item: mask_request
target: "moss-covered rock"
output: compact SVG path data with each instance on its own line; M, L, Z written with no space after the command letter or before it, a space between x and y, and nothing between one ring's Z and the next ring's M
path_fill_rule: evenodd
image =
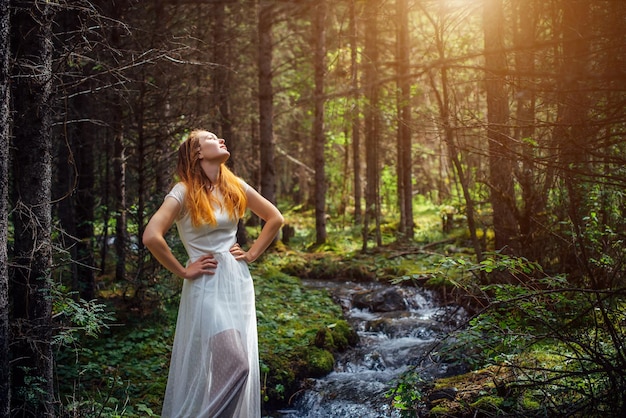
M332 371L334 367L334 356L330 351L313 346L307 350L307 363L306 368L307 374L311 377L321 377L326 375Z

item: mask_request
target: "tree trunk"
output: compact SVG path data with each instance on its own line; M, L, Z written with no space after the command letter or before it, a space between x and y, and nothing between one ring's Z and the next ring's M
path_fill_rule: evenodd
M124 104L122 89L111 91L112 128L113 146L112 164L113 172L115 219L116 219L114 244L116 256L115 265L115 278L118 283L124 283L126 279L127 224L126 183L126 167L124 117L123 102ZM111 45L118 49L122 43L122 28L115 26L111 33ZM123 13L121 9L123 4L117 3L112 5L112 9L111 13L114 18L119 18Z
M352 149L352 155L354 175L354 224L359 226L362 222L362 207L361 209L362 195L361 164L360 116L360 109L359 102L360 98L358 76L358 38L356 8L356 0L349 0L349 23L351 62L350 66L351 70L351 80L352 98L351 121Z
M504 17L502 0L485 0L484 4L483 19L485 66L485 77L487 105L487 133L489 160L489 178L495 238L495 249L518 253L518 235L514 213L515 201L513 181L511 156L512 146L508 127L509 109L505 80L507 65L504 44Z
M378 52L377 47L378 36L377 19L380 0L368 0L365 8L367 12L365 30L364 61L365 93L366 102L365 117L366 173L366 205L363 229L363 250L366 250L370 232L369 227L370 222L374 221L376 225L375 230L376 244L382 246L382 238L380 228L379 185L379 129L380 119L378 107L379 97L379 87L377 81Z
M9 76L10 36L9 0L0 0L0 353L9 353L9 340L10 336L9 323L9 288L8 265L8 215L9 211L8 194L9 183L8 178L10 135L9 122L10 80ZM8 418L10 414L10 370L9 355L1 355L0 364L0 418Z
M14 254L11 295L12 301L12 321L15 326L11 345L12 410L17 416L54 417L52 330L51 269L52 263L51 216L52 143L50 134L51 124L52 57L51 25L53 13L49 3L36 2L29 8L14 7L12 18L12 51L15 64L12 68L12 94L14 106L13 145L14 192L13 196Z
M413 210L412 169L412 153L410 124L411 120L411 99L409 71L410 67L410 50L408 20L408 0L396 0L396 12L398 29L397 40L397 57L398 67L397 71L398 95L397 164L398 203L400 210L400 221L399 232L400 240L412 240L414 228L413 221Z
M116 120L113 125L113 135L114 147L113 164L115 191L116 222L114 243L116 256L116 266L115 275L117 283L123 283L126 279L126 257L127 237L126 186L126 163L124 139L124 130L121 121L122 117L121 105L115 105Z
M95 296L95 281L93 247L94 229L94 210L95 202L93 193L94 183L94 171L93 154L94 144L90 122L71 122L61 126L58 131L60 140L56 145L56 181L55 188L56 212L63 230L64 247L71 256L70 271L72 288L82 299L89 300ZM89 102L83 94L65 100L66 120L90 120Z
M315 82L314 93L313 154L314 154L315 180L315 208L316 244L319 245L325 243L327 237L326 224L326 210L325 212L326 198L325 151L324 114L324 95L325 57L326 53L325 38L325 25L327 9L326 0L320 0L315 8L313 25L314 49L314 78Z
M568 248L561 256L562 270L567 271L585 269L590 279L594 276L589 269L588 258L581 253L587 251L583 240L585 208L585 190L586 182L582 181L578 170L582 168L587 157L589 135L589 98L584 84L588 77L589 43L589 3L581 0L572 0L563 4L562 43L563 56L562 57L560 82L558 88L558 123L553 133L559 154L559 164L567 193L567 215L573 226L577 247L575 252ZM596 288L598 284L592 282L592 287Z
M272 203L276 204L276 193L274 161L273 107L272 66L273 44L272 36L273 18L273 4L267 0L260 0L259 5L258 33L259 41L258 67L259 75L259 115L260 155L260 193Z
M230 103L231 99L229 93L232 90L230 84L231 80L229 64L230 53L230 43L227 35L225 5L222 1L212 5L215 20L213 34L213 41L214 45L213 54L214 58L213 62L216 64L214 82L213 88L215 97L217 101L217 117L215 118L219 125L218 135L226 140L230 151L233 156L236 154L238 143L233 136L234 135ZM233 164L235 159L231 159L228 164Z
M515 172L520 185L523 206L520 211L518 218L520 238L520 249L522 254L532 260L538 260L541 255L543 243L536 235L541 223L538 219L540 213L544 213L546 200L541 191L540 185L535 183L539 180L534 152L536 140L535 135L535 93L530 78L535 71L535 54L532 49L535 39L535 30L537 22L535 3L522 0L514 0L514 11L516 25L514 35L516 72L520 75L517 81L517 90L515 96L517 100L514 138L521 148L521 167Z

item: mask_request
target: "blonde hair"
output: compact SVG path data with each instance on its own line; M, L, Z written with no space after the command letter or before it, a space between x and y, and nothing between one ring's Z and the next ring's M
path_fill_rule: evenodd
M230 219L236 220L242 217L245 211L247 200L243 184L235 174L222 162L218 179L216 184L211 184L201 167L198 150L200 146L199 141L200 136L208 131L201 130L193 130L179 148L178 153L177 174L180 180L186 187L187 191L185 201L185 208L191 217L192 225L196 227L205 224L216 225L214 210L215 206L219 207L227 212ZM214 192L220 190L224 200L217 199ZM207 188L207 184L212 185L211 189Z

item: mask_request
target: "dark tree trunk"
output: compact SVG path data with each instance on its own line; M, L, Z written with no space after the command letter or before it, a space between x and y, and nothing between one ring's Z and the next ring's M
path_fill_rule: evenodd
M9 288L8 265L8 215L9 211L8 194L9 183L8 176L10 135L9 121L9 108L10 90L9 77L10 37L9 0L0 0L0 353L9 353L9 341L10 337L9 322ZM8 418L10 414L10 364L8 355L2 355L0 361L0 418Z
M126 279L126 257L127 237L126 194L126 163L124 139L124 132L122 124L122 117L121 104L116 106L113 134L114 147L113 160L114 181L116 216L115 239L114 244L116 256L116 266L115 275L117 283L123 283Z
M116 220L114 245L116 257L115 264L115 278L118 283L124 283L126 279L127 233L126 175L126 154L124 117L123 96L123 89L110 91L111 103L111 131L113 142L112 168L113 172L113 194ZM112 29L110 43L115 48L121 48L123 28L117 26ZM123 3L116 3L111 5L111 14L116 20L123 15Z
M350 66L351 70L352 105L351 116L352 154L354 176L354 224L359 226L362 222L362 191L361 168L360 111L359 100L360 98L358 76L358 38L356 8L356 0L349 0L349 24L350 40L351 62Z
M76 270L77 278L77 289L81 297L86 300L90 300L96 297L94 243L94 232L95 204L94 187L95 183L94 170L94 147L92 141L95 137L92 125L86 124L81 130L76 150L76 162L79 175L75 199L76 229L76 236L78 240L76 244L76 256L77 266Z
M504 17L502 0L485 0L483 17L485 66L485 79L487 103L487 134L489 158L489 178L496 250L506 249L506 252L517 253L518 247L517 223L514 214L515 202L512 163L512 146L508 127L509 111L508 99L505 83L507 64L504 46Z
M541 185L536 183L539 178L537 174L538 168L535 163L534 146L531 144L536 143L535 132L535 95L533 86L529 79L535 71L535 54L532 49L535 39L535 34L537 19L535 3L522 0L514 0L514 18L516 22L514 35L516 72L521 75L517 81L517 88L515 96L517 100L514 138L521 148L521 166L516 175L520 185L522 201L522 207L518 216L521 254L533 260L538 260L541 254L543 244L542 240L538 239L537 232L542 222L537 218L544 212L546 199L541 191Z
M591 279L595 275L589 270L588 259L583 253L587 250L582 236L584 228L585 204L585 188L587 184L579 174L588 157L590 132L591 127L587 124L589 117L590 102L585 83L588 79L589 49L589 22L590 6L588 2L580 0L574 0L563 3L562 39L563 51L559 84L557 125L553 134L558 148L561 172L567 194L567 216L574 226L574 235L577 240L577 251L573 251L569 248L563 251L561 258L563 271L585 271ZM598 283L592 283L594 288Z
M367 11L365 30L364 58L365 56L364 70L365 84L364 88L366 101L365 118L366 176L366 205L363 229L363 250L367 249L370 232L370 222L374 221L376 225L375 230L376 244L382 246L382 238L380 229L379 184L379 129L380 119L378 107L379 97L379 89L377 77L378 53L377 47L378 35L377 20L380 4L379 0L368 0L365 7Z
M52 256L51 233L51 201L52 157L51 124L52 59L51 25L53 13L49 3L29 3L30 9L17 6L12 10L12 35L11 44L14 63L12 68L13 126L13 149L14 189L13 197L14 253L11 287L13 333L11 346L12 410L18 416L54 417L51 276Z
M411 118L411 103L410 90L411 84L409 76L410 64L409 58L410 54L408 11L408 0L396 0L396 12L398 28L397 41L397 55L398 67L397 71L398 83L398 124L397 133L398 137L397 152L397 168L398 202L400 210L400 221L399 232L400 240L411 240L413 236L413 210L412 199L413 195L412 184L412 171L411 132L410 128Z
M94 183L94 173L93 152L94 146L90 122L70 122L60 130L62 140L57 143L55 198L59 200L56 211L63 229L64 245L71 257L71 267L70 271L72 288L82 298L86 300L94 299L95 293L95 280L93 246L94 231L93 227L95 202L93 193ZM72 98L66 99L66 120L89 120L89 103L85 95L79 95Z
M217 101L216 105L217 115L216 120L219 124L218 129L218 135L226 140L230 151L233 156L236 154L238 144L234 135L232 118L230 106L231 76L231 71L229 66L230 50L230 44L227 31L226 22L225 4L221 2L213 5L214 22L213 38L214 48L213 52L214 58L214 62L217 66L215 70L214 83L213 88L215 97ZM234 160L231 158L228 164L233 164Z
M326 201L326 191L325 158L324 107L324 92L325 58L326 51L325 40L325 25L327 10L326 0L320 0L317 5L314 14L313 30L314 46L314 81L315 79L314 103L313 147L315 174L315 214L316 244L319 245L325 243L327 237L326 226L326 213L325 209Z
M259 74L259 115L260 155L260 193L272 203L276 203L276 193L274 161L273 107L272 66L273 44L272 36L273 18L273 10L272 3L266 0L260 0L259 5L258 36L259 40L258 68Z

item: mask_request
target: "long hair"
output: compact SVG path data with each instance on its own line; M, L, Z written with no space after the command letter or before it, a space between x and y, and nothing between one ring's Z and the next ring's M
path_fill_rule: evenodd
M185 208L191 217L192 225L196 227L205 224L216 225L214 210L215 205L226 211L232 220L237 220L243 216L247 202L246 195L242 183L234 173L223 163L221 164L217 184L211 184L200 165L199 152L199 136L206 131L202 130L194 130L180 146L178 152L177 174L180 180L186 187ZM223 200L217 199L214 191L222 192Z

